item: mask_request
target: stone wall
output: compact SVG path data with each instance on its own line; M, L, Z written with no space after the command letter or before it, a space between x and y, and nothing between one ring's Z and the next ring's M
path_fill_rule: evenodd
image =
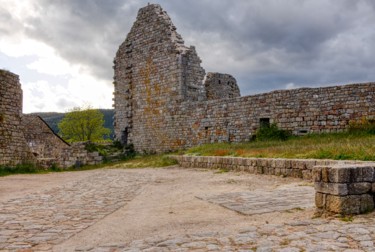
M313 177L315 184L315 192L316 190L315 201L316 207L322 212L345 214L358 214L370 212L374 209L375 185L375 163L366 163L368 164L342 165L317 166L313 168Z
M206 77L205 84L206 95L208 100L210 100L230 98L240 97L240 90L234 77L228 74L214 73L208 73Z
M59 167L66 168L74 166L91 165L101 164L102 158L98 152L90 152L85 149L88 142L82 142L69 144L53 132L53 131L41 117L33 115L22 115L22 122L25 138L27 143L35 157L38 165L47 168L56 165Z
M200 65L200 60L194 47L187 47L166 13L159 5L149 5L139 10L137 19L123 44L119 48L114 62L115 80L114 106L115 110L115 138L123 143L133 143L137 152L160 152L171 151L206 143L248 141L260 126L260 122L276 123L280 128L291 131L295 136L309 133L334 132L346 130L350 120L357 120L366 117L371 119L375 118L375 83L356 84L321 88L305 88L290 90L281 90L263 94L241 97L233 76L216 73L207 75L204 83L204 70Z
M201 61L196 52L194 47L187 47L167 14L159 5L151 4L139 10L137 18L125 41L121 44L114 60L114 83L115 87L114 98L115 117L114 124L116 138L124 144L129 143L134 143L138 151L148 151L152 152L160 150L159 146L168 146L172 135L160 129L168 126L174 115L179 104L184 101L196 102L207 100L203 82L205 71L200 65Z
M22 91L18 76L10 72L4 70L0 70L0 165L16 165L21 163L36 162L31 152L26 143L23 131L23 125L21 124L22 108Z
M70 147L70 145L57 135L53 131L48 125L41 117L34 115L22 115L22 126L23 124L25 138L27 143L34 155L39 159L44 158L48 158L57 159L60 157L62 150Z
M198 168L221 169L246 172L254 174L276 175L277 176L300 178L309 181L311 181L313 177L313 168L317 166L320 167L324 166L327 167L337 165L356 165L369 164L369 162L353 161L326 160L316 159L293 159L271 158L250 158L211 156L203 156L173 155L172 158L178 161L180 166L186 168Z

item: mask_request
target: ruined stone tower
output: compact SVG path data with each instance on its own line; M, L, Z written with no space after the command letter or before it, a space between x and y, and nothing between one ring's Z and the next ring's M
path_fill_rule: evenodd
M124 143L128 143L139 135L146 135L150 136L142 140L152 145L155 140L159 144L164 141L162 136L154 130L155 125L162 125L165 118L159 117L162 113L165 117L173 111L173 107L178 103L189 100L194 101L205 99L204 87L202 82L206 72L200 65L201 61L196 52L194 47L186 47L181 37L177 32L168 15L159 5L151 4L139 10L137 19L125 41L119 48L114 61L114 67L115 75L114 79L115 91L114 95L115 113L115 132L117 139ZM136 121L132 119L141 115L143 116Z
M21 123L22 113L22 91L18 76L10 72L4 70L0 70L0 165L14 165L27 162L34 162L35 160L26 142L23 131L23 127Z
M126 39L120 46L114 61L114 83L115 87L114 98L115 117L114 124L116 139L125 144L132 143L138 152L161 152L180 149L205 143L220 142L235 142L248 141L262 125L277 124L280 128L288 130L297 135L312 133L343 131L347 128L349 121L358 119L362 117L375 118L375 83L370 83L321 88L305 88L290 90L279 90L268 93L242 97L235 79L230 74L212 73L205 73L194 47L187 47L167 14L159 5L151 4L139 10L137 18Z

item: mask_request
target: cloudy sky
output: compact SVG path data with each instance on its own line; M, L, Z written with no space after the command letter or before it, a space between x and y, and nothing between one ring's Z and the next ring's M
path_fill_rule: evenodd
M187 45L195 45L206 72L212 71L232 74L237 80L243 96L278 89L309 87L375 81L375 1L371 0L215 0L154 0L167 11ZM137 0L0 0L0 68L8 70L20 75L24 96L24 112L55 111L63 112L75 106L89 105L102 108L111 108L113 87L112 82L113 75L112 62L118 47L124 39L134 21L139 8L146 5L148 1Z

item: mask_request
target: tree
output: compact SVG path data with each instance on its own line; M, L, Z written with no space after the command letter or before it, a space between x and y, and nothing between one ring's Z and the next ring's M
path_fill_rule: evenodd
M60 135L66 140L70 142L83 141L96 141L103 140L105 136L110 135L110 130L104 127L104 123L103 114L98 110L89 106L87 107L76 107L69 111L60 122L58 125Z

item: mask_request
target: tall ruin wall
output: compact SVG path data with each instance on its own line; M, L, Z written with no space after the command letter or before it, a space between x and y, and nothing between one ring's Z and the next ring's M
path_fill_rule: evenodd
M289 130L298 135L315 132L333 132L345 130L349 121L366 117L375 117L374 83L358 84L321 88L306 88L291 90L283 90L251 96L241 97L236 81L230 74L208 73L204 81L204 70L200 65L200 60L194 47L186 47L167 14L159 5L148 5L140 10L133 26L124 43L120 46L115 59L115 92L114 96L116 138L125 144L133 143L137 151L154 152L170 151L210 142L237 142L249 140L262 123L276 123L280 128Z
M23 131L23 125L21 124L22 110L22 92L21 85L19 81L19 76L4 70L0 70L0 165L15 165L28 162L34 162L35 160L26 142Z
M204 69L199 65L201 61L196 52L194 47L186 47L182 38L177 32L169 17L159 5L149 5L139 10L137 19L125 41L121 44L114 60L114 70L115 74L114 81L114 104L115 112L114 125L116 138L124 143L129 143L137 137L146 136L141 139L146 144L152 146L164 145L168 138L164 139L155 125L162 126L168 123L168 114L180 103L187 100L196 101L205 99L203 80L205 73Z

